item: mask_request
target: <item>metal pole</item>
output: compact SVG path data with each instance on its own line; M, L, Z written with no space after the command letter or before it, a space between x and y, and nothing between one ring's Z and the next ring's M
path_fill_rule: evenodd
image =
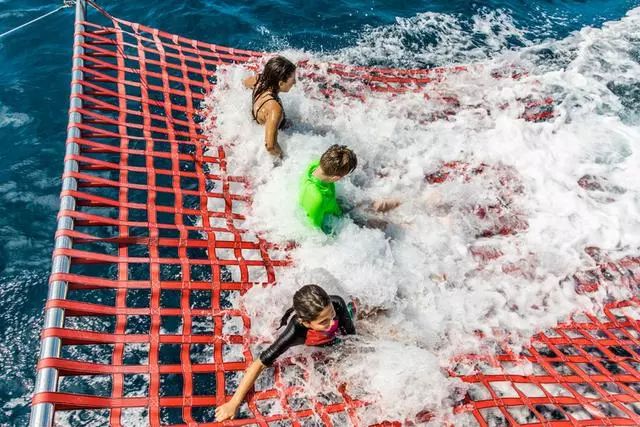
M77 95L83 92L82 84L77 83L83 79L83 74L80 69L83 65L83 61L80 57L84 52L82 45L84 41L83 33L86 8L86 0L76 0L72 82L70 103L71 109L82 107L82 101ZM30 427L49 427L53 425L54 405L50 403L41 403L32 406ZM44 368L37 371L35 393L52 392L57 391L58 377L58 370L53 368ZM80 113L70 111L66 148L66 157L80 153L78 143L70 142L75 138L80 137L80 129L73 125L82 121ZM41 339L40 359L58 357L61 353L61 340L55 336ZM59 308L51 308L45 311L44 325L43 330L50 328L60 328L64 326L64 310ZM60 299L66 299L68 284L64 281L54 281L50 284L47 300ZM70 257L60 255L53 258L52 273L68 273L70 269ZM63 196L60 203L60 211L75 210L76 206L75 198L70 196ZM66 216L61 216L58 221L57 230L72 230L74 226L73 218ZM56 237L55 244L56 249L72 247L72 240L65 236ZM62 191L78 189L76 179L68 177L63 180ZM78 163L74 160L65 160L64 167L65 173L78 171Z

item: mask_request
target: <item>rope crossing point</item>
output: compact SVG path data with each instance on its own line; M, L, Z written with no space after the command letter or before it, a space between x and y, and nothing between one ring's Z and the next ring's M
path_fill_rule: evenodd
M139 416L147 426L216 426L212 412L232 395L239 376L252 360L251 319L238 303L238 297L257 284L276 283L278 270L290 264L272 245L243 228L246 208L251 201L245 177L228 175L224 148L208 145L196 117L202 100L213 88L218 67L225 64L245 64L261 57L261 53L212 45L115 18L100 9L99 23L85 20L76 26L76 85L82 85L81 105L73 104L70 112L83 118L72 125L80 130L66 141L80 148L66 157L79 167L63 174L78 184L63 191L62 197L73 197L75 208L62 209L59 216L73 218L73 229L58 229L57 236L72 240L73 246L56 248L53 256L70 258L70 272L53 273L49 281L68 283L68 296L48 299L46 313L64 311L64 326L43 328L43 340L57 340L61 349L59 356L39 359L38 373L55 371L56 391L35 393L32 405L52 405L58 418L65 417L73 427L91 419L98 425L126 426ZM488 361L479 357L477 371L458 373L452 360L450 374L473 386L464 402L458 402L455 411L468 413L480 425L577 426L600 425L640 425L640 332L638 300L609 305L604 316L571 321L536 336L524 354L503 353ZM350 397L348 387L339 387L335 396L310 396L287 372L296 369L296 377L312 375L299 361L284 361L275 367L268 382L250 396L243 416L224 425L360 426L359 415L367 405ZM449 73L469 72L464 66L446 70L384 70L333 64L321 70L311 64L300 64L300 74L326 88L324 95L330 99L340 95L359 97L364 93L325 83L330 78L361 83L366 89L391 94L435 84ZM604 283L636 288L640 282L640 258L626 258L573 278L577 289L595 289ZM509 374L507 365L525 360L537 365L533 373ZM444 99L447 108L435 120L455 114L456 100ZM549 116L548 109L523 118L537 121ZM513 391L505 395L505 382ZM464 354L459 361L475 358Z
M1 34L0 35L0 39L14 32L26 27L51 15L61 10L72 6L75 4L75 0L65 0L63 4L57 8L38 17Z

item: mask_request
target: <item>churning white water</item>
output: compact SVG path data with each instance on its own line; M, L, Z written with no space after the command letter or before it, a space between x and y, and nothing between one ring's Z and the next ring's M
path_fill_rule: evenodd
M346 381L349 393L373 403L362 421L411 418L425 408L437 414L436 423L451 415L450 407L464 392L464 385L444 372L453 356L473 352L492 352L492 340L508 334L510 345L517 350L537 331L552 326L575 311L595 311L606 298L624 298L629 290L604 288L589 297L577 295L572 287L558 284L565 276L594 265L584 247L596 246L617 254L636 254L640 243L640 38L640 8L618 21L607 23L601 29L585 28L562 40L530 44L504 15L492 14L475 19L473 31L484 31L492 37L483 49L473 48L472 33L465 30L450 16L432 14L416 18L415 31L442 31L438 44L418 52L407 52L395 37L414 30L402 22L364 35L356 46L328 58L301 52L284 52L293 60L308 59L322 70L326 61L377 62L385 55L389 64L407 65L412 54L421 62L474 64L470 71L448 74L444 80L414 92L394 95L364 90L362 100L336 93L330 102L320 93L321 85L299 73L297 86L282 98L291 127L278 135L286 157L277 166L263 148L263 128L250 120L250 94L240 83L249 73L242 65L218 69L218 85L207 101L211 144L225 144L230 174L250 176L254 199L245 226L275 243L297 242L291 253L294 266L278 271L278 283L272 287L251 289L241 301L252 316L251 334L265 341L275 338L276 324L296 289L307 283L318 283L331 292L358 298L364 306L383 308L382 312L357 324L360 335L334 351L340 355L327 365L332 377ZM338 185L339 197L349 212L339 222L335 235L327 236L306 226L297 204L299 180L307 165L335 143L348 145L358 154L358 169ZM553 97L554 118L540 123L521 118L528 102ZM368 209L373 201L394 197L402 202L398 208L384 215ZM309 393L325 392L339 384L326 378L307 384ZM596 190L581 187L577 182L587 174L605 183ZM520 38L524 47L506 51L507 39ZM442 183L424 178L438 172L451 172ZM451 108L441 97L454 97L459 101ZM510 78L513 69L526 72L518 78ZM466 418L456 420L456 425L471 422Z

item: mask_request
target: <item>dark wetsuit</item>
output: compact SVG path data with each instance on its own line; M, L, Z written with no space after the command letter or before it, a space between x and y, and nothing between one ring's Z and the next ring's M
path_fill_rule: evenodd
M308 341L308 333L318 333L307 328L300 323L295 315L290 320L282 334L277 338L275 342L260 355L261 362L266 366L271 366L276 359L291 347L304 344ZM356 333L355 326L344 300L340 297L332 294L330 298L336 314L336 318L338 329L343 335L351 335ZM331 345L336 338L334 338L324 345Z
M273 96L273 94L269 94L271 95L266 97L254 112L253 106L255 106L255 102L256 98L254 98L254 103L252 104L252 108L251 112L254 119L258 124L260 124L257 117L261 109L267 102L272 101L276 101L280 106L282 110L282 117L277 129L283 130L286 126L286 115L280 99L278 96Z

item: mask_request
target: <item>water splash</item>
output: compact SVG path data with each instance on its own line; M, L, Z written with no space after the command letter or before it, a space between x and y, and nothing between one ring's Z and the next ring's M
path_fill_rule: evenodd
M640 23L639 8L619 21L607 23L600 29L586 28L562 40L533 43L501 12L477 16L466 26L450 15L424 14L366 33L354 49L340 51L334 59L418 67L428 64L476 61L470 72L453 73L427 87L392 96L345 84L326 101L323 83L301 79L298 90L283 96L286 110L296 125L280 137L287 157L277 168L262 148L263 128L248 124L249 97L239 84L246 71L233 66L220 71L218 88L208 102L217 119L211 142L227 144L231 173L248 174L254 181L255 199L247 225L279 243L295 240L294 268L280 272L278 287L250 291L243 301L254 318L252 334L272 339L276 320L289 303L291 293L304 283L315 282L346 296L357 296L367 305L382 308L384 313L363 326L364 338L353 343L353 353L332 367L377 408L368 420L386 417L405 419L427 408L446 418L451 404L461 393L460 385L441 370L449 359L460 353L492 351L491 340L503 340L507 330L509 344L517 349L536 331L552 325L578 309L595 310L603 299L628 297L627 289L607 289L591 300L559 285L562 278L594 263L583 250L593 244L622 254L635 253L640 245L640 187L637 181L640 128L633 100L640 72L637 54L640 44L634 32ZM338 187L350 213L341 221L337 235L331 238L309 230L296 206L298 180L306 165L334 142L351 146L359 156L359 168ZM552 96L554 117L547 122L528 122L522 118L528 102ZM386 197L401 198L402 206L381 216L365 209L370 202ZM595 189L612 197L596 197L579 182L584 175L602 177L608 184ZM442 107L442 99L454 96L457 101L449 114L433 117ZM438 182L429 179L452 165L449 178ZM322 58L314 58L318 72L331 79ZM369 218L381 221L382 229L362 226ZM400 393L395 386L405 382L413 385ZM286 52L296 60L306 57L301 52ZM484 172L472 172L483 164Z

